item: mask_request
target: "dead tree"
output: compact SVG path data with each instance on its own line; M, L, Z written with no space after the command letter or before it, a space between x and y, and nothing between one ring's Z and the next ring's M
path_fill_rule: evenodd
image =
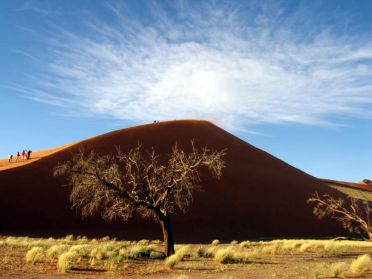
M371 220L370 216L371 210L368 201L361 200L353 198L349 198L346 200L342 198L336 198L328 194L324 194L321 196L316 192L306 201L309 203L313 203L315 204L313 212L315 216L321 219L328 216L329 217L336 220L341 223L343 227L351 233L356 233L360 234L364 238L366 235L371 241L372 237L372 227L370 226Z
M215 178L220 178L225 164L222 158L226 151L213 151L206 148L197 149L191 141L191 152L185 152L176 143L173 147L171 153L164 156L157 154L154 150L142 152L140 144L124 155L118 148L116 155L99 156L92 151L87 155L82 151L74 155L71 160L57 166L54 170L54 175L67 176L69 183L72 187L70 198L73 208L80 210L83 217L99 213L104 220L121 219L125 221L132 217L133 212L137 212L144 218L153 218L161 224L165 248L165 255L168 256L174 253L174 241L171 220L171 216L178 209L185 213L192 202L194 191L199 189L201 180L200 173L201 169L205 167Z

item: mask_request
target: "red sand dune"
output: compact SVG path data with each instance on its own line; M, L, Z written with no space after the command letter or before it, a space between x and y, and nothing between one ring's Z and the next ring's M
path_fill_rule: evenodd
M368 180L366 179L357 183L352 182L348 182L335 180L325 179L320 179L324 182L328 184L336 186L340 186L344 187L353 188L357 190L360 190L372 192L372 185L368 183Z
M332 193L336 195L342 195L337 191L332 189L323 182L254 147L207 121L187 121L173 121L139 126L116 131L79 142L26 165L0 171L0 233L51 236L60 236L71 233L92 236L109 235L127 239L154 238L162 238L159 225L150 221L141 219L137 216L127 223L116 222L108 223L95 216L81 221L79 214L70 209L69 196L69 188L61 186L66 182L60 177L53 177L52 169L57 163L68 159L82 147L88 151L92 149L101 154L113 152L118 145L122 151L127 151L139 142L145 147L153 147L159 152L169 152L175 141L182 147L189 148L191 139L195 139L197 147L207 146L214 149L227 149L226 168L221 179L217 181L208 177L203 177L203 191L195 193L194 201L187 215L177 214L173 219L176 241L204 242L217 238L223 240L280 237L321 237L345 234L339 225L330 220L319 221L312 215L312 207L306 203L306 199L315 191Z

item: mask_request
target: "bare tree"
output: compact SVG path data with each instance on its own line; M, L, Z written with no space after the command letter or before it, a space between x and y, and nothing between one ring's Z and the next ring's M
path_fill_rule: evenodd
M351 233L357 233L363 236L362 237L366 236L370 239L372 239L372 227L370 226L371 220L370 216L371 210L368 201L361 200L353 198L349 198L346 200L342 198L336 198L328 194L324 194L321 196L316 192L306 201L309 203L313 203L315 204L313 212L315 216L321 219L327 216L336 220L341 223L343 227Z
M138 212L143 218L153 218L161 224L165 248L165 255L168 256L174 253L174 241L171 220L171 215L178 209L185 213L192 202L194 191L199 189L201 180L200 170L205 167L215 178L220 178L225 164L222 158L226 151L213 151L206 148L197 149L192 140L191 145L191 150L188 154L175 143L170 154L162 156L153 150L143 153L139 144L125 155L118 149L115 155L100 156L91 151L87 156L82 150L71 159L57 166L54 170L54 175L60 175L67 176L69 183L72 187L70 198L73 207L81 211L83 217L99 213L103 219L110 220L118 218L126 221L132 217L133 212Z

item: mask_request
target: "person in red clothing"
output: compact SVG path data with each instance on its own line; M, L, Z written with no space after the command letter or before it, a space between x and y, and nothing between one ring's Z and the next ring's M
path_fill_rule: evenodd
M26 150L23 150L22 153L22 159L25 160L26 156Z

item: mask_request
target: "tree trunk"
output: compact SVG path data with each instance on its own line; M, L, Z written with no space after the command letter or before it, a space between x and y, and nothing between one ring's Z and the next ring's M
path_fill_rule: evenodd
M164 252L166 256L167 257L175 253L174 247L174 243L173 232L172 228L170 215L166 214L162 214L158 215L158 219L162 229L164 244Z

